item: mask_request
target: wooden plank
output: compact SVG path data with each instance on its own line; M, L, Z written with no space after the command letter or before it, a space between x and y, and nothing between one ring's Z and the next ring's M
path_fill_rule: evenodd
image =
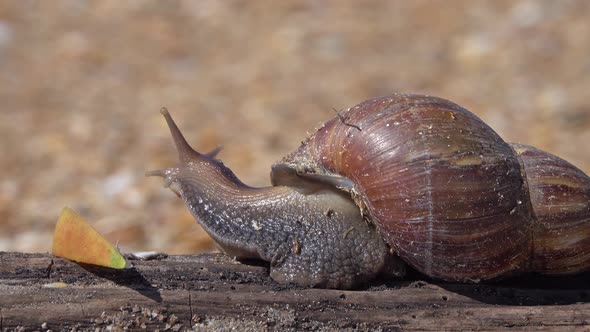
M234 327L241 331L326 329L331 330L419 330L423 331L458 330L579 330L590 331L590 274L557 278L525 277L507 282L488 285L463 285L420 280L418 275L407 280L379 281L363 289L353 291L310 289L278 285L268 277L268 270L264 265L239 263L221 255L171 256L162 260L134 261L135 269L115 270L80 265L44 254L0 253L0 331L12 331L23 327L27 330L113 330L120 328L180 331L189 330L225 331Z

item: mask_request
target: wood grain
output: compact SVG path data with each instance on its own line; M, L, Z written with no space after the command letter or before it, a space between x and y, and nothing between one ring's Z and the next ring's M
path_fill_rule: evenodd
M127 270L113 270L77 264L45 254L27 254L12 252L0 252L0 331L25 330L75 330L84 331L128 329L181 331L190 330L224 331L234 328L244 331L307 330L381 330L385 331L412 330L430 331L451 330L571 330L590 331L590 275L555 278L528 276L501 283L482 285L452 284L429 281L415 275L408 280L377 282L363 289L352 291L309 289L278 285L268 277L268 268L256 263L240 263L221 255L171 256L160 260L133 261L135 268Z

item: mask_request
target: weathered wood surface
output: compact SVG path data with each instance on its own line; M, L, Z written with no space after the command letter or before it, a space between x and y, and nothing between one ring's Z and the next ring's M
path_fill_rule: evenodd
M119 328L179 331L190 329L207 331L235 329L239 331L290 330L426 330L430 331L451 330L590 330L590 275L562 278L527 277L492 285L466 285L423 281L418 277L408 280L389 282L377 282L365 289L353 291L306 289L277 285L268 276L268 269L262 265L242 264L220 255L171 256L162 260L134 261L135 269L120 271L80 265L45 254L0 253L0 330L68 330L115 330Z

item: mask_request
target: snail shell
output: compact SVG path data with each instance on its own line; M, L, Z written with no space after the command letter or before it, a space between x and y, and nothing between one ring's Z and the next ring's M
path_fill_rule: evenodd
M273 185L305 186L305 181L320 181L332 184L350 193L366 218L376 225L383 238L401 259L420 272L435 278L460 281L486 280L531 271L552 274L573 273L588 269L590 262L590 180L586 174L564 160L530 146L507 143L478 117L454 103L437 97L398 94L366 101L347 110L328 122L291 154L273 166L271 177Z

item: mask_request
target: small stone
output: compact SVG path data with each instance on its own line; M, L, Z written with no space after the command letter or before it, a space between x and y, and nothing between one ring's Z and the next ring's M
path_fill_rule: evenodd
M8 45L13 39L14 33L12 28L11 25L4 21L0 21L0 48L1 48Z
M537 1L530 1L522 1L515 3L515 4L511 11L511 18L515 25L522 27L529 27L533 26L542 20L543 16L542 9Z
M64 54L68 56L75 57L79 57L85 54L89 51L91 45L86 35L81 32L77 31L71 31L63 34L61 39L58 40L57 45L58 49Z
M469 63L478 63L482 61L482 57L486 56L494 50L495 46L494 41L487 35L483 33L474 33L464 37L459 43L455 49L455 54L458 59L462 62Z
M105 196L109 198L112 198L118 194L128 189L132 185L134 181L134 177L131 172L124 171L120 171L120 172L112 175L103 180L102 189Z

